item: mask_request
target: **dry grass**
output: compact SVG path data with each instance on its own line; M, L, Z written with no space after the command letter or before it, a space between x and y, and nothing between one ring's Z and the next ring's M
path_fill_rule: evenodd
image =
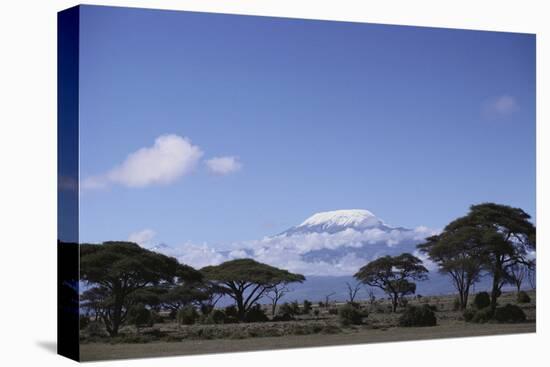
M85 361L108 359L131 358L198 354L321 346L443 338L508 334L535 332L536 328L536 293L530 291L531 303L519 305L527 315L527 322L517 324L474 324L463 322L462 313L453 310L453 296L434 296L411 300L409 304L422 304L426 303L437 306L438 325L433 327L406 328L396 327L400 313L395 314L387 312L387 301L378 301L377 305L362 304L362 307L379 311L370 313L365 324L360 326L344 327L339 325L337 317L328 313L327 309L321 309L319 317L303 316L299 320L288 322L277 322L217 325L192 325L179 327L174 323L157 324L152 328L144 330L144 335L136 336L133 328L128 327L123 330L131 338L112 341L104 339L99 342L84 342L81 346L81 359ZM499 304L515 303L515 293L505 293L499 300Z

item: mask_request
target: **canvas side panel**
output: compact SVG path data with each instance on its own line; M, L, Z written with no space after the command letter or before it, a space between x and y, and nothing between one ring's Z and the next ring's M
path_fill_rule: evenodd
M58 231L57 256L58 266L57 289L58 294L57 331L58 354L79 361L79 226L79 184L78 180L79 168L79 7L74 7L58 13Z

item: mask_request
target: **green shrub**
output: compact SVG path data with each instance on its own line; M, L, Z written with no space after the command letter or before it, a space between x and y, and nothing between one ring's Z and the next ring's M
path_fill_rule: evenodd
M437 322L435 314L431 307L427 305L423 305L421 306L410 306L406 308L404 312L399 319L399 325L404 327L427 326L435 326Z
M221 310L217 309L213 309L207 315L203 314L200 316L199 321L201 324L205 324L209 325L214 324L224 324L226 321L226 317L225 313Z
M265 322L270 320L268 318L264 311L259 304L257 304L254 306L246 313L245 318L245 322L251 323L252 322Z
M515 305L507 304L502 307L497 307L494 314L494 319L499 322L513 323L518 322L523 322L526 320L526 316L523 310L519 307Z
M473 302L474 306L479 310L483 309L489 306L490 306L491 301L490 296L488 292L480 292L475 295Z
M297 301L295 301L291 303L285 302L284 305L283 303L279 309L279 313L283 315L285 314L289 314L291 316L299 315L300 313L300 309L299 305Z
M491 308L492 307L484 307L486 308L476 310L471 320L471 322L478 323L485 323L489 321L493 318L493 312Z
M332 315L337 315L338 313L338 309L336 308L329 308L328 311L329 314Z
M286 322L294 320L294 317L291 315L287 313L282 313L284 314L279 314L273 317L272 320L272 321L279 322Z
M235 305L231 305L226 307L224 311L225 315L225 318L224 323L228 324L233 323L237 323L239 322L238 311Z
M235 305L230 305L225 308L224 312L227 317L238 317L238 311Z
M312 307L312 303L308 300L307 299L303 301L303 308L302 313L305 314L309 314L311 311Z
M520 303L530 303L531 301L531 299L529 295L524 291L520 291L517 296L517 302Z
M177 313L177 321L179 325L190 325L195 323L199 316L198 313L194 307L190 306L186 306L186 307L180 309Z
M467 308L469 309L465 309L463 313L464 320L467 322L471 322L476 312L476 310L471 308Z
M139 303L129 308L128 313L127 319L130 324L135 325L136 328L139 329L139 327L145 325L149 325L151 320L151 311L145 307L142 303Z
M226 316L224 312L220 310L216 309L214 309L214 310L210 312L209 317L210 318L212 319L213 323L218 324L222 324L225 322Z
M362 312L357 308L352 305L348 304L339 309L338 313L340 322L343 326L354 325L360 325L364 316L363 312Z

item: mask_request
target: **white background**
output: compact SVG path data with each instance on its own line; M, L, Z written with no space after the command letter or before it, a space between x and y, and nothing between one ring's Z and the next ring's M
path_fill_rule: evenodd
M31 1L2 1L0 12L0 187L0 364L4 366L63 366L75 363L55 355L56 323L56 15L57 11L78 4L72 1L53 0ZM277 351L108 362L96 365L174 366L179 365L222 366L349 366L354 365L419 366L535 366L548 363L549 336L548 279L548 252L545 248L550 239L548 228L549 146L548 119L550 52L548 10L543 8L546 1L466 0L350 1L344 0L322 1L201 0L189 1L99 1L95 4L148 7L203 11L339 20L537 33L537 197L538 251L537 334L528 335L470 338Z

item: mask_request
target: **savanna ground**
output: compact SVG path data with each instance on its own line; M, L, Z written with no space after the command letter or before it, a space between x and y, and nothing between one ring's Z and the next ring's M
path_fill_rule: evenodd
M81 360L86 361L113 359L218 353L338 345L445 338L526 333L536 332L536 291L528 291L532 302L518 304L514 292L504 293L499 299L499 304L517 304L524 311L527 317L525 322L508 324L491 322L478 324L465 322L461 311L454 311L454 296L428 296L409 300L410 305L428 304L436 307L437 326L427 327L401 327L397 324L402 312L390 313L388 300L377 300L375 304L360 302L362 308L369 312L362 325L343 326L335 312L342 304L334 303L325 308L314 305L311 314L297 316L294 321L205 325L199 324L178 326L175 321L168 320L143 329L138 333L133 325L123 328L121 336L113 339L107 337L89 338L84 333L81 337Z

